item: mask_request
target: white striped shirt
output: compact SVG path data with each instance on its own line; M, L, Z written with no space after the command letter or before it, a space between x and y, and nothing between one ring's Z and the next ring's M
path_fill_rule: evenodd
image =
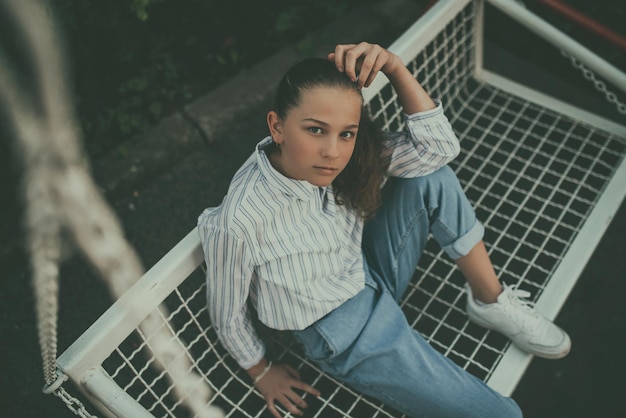
M261 322L274 329L285 330L305 329L363 289L365 276L361 248L363 220L345 205L336 205L331 186L320 188L307 182L287 178L274 169L263 149L272 140L268 136L258 144L255 151L233 177L228 192L220 206L206 209L197 220L207 266L207 292L210 317L222 343L240 366L246 369L258 363L265 354L264 346L255 331L249 316L247 301L251 301ZM453 159L459 153L459 142L443 112L441 103L435 109L406 116L407 122L404 132L386 133L386 146L393 150L388 175L399 177L418 177L435 171Z

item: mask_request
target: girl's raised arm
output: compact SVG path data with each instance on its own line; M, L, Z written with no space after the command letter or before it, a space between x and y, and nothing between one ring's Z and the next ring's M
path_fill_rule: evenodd
M339 71L344 71L352 80L357 81L359 87L367 87L372 83L378 72L383 72L390 81L398 96L400 102L406 114L411 114L432 109L436 107L434 102L410 72L399 57L379 45L363 42L358 44L347 44L337 45L334 52L328 55L328 59L334 61Z

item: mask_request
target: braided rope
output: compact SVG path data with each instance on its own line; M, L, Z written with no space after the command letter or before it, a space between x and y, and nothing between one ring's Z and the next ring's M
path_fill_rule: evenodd
M14 126L17 151L22 158L24 174L24 196L26 203L26 231L28 238L38 323L39 337L46 385L45 392L51 391L78 408L69 408L83 416L89 416L82 405L60 388L56 370L59 269L62 240L61 233L66 232L106 281L113 296L119 298L143 273L143 268L134 250L125 239L117 218L102 196L90 175L77 133L64 78L64 62L51 18L43 3L19 0L5 0L0 6L16 24L35 78L33 84L38 90L31 94L20 89L20 79L9 70L13 67L0 48L0 99L8 110ZM155 367L166 371L174 386L174 392L195 415L202 418L213 418L222 416L221 412L211 407L206 407L211 395L210 387L194 372L190 372L191 365L181 346L171 343L172 335L159 316L151 315L140 327L162 344L154 343Z

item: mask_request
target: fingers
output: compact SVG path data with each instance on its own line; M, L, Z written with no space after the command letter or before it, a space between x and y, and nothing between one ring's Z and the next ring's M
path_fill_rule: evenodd
M302 410L308 408L307 402L293 390L289 390L277 399L284 408L291 413L297 415L301 415L303 414ZM320 397L320 392L306 383L299 381L294 381L292 387L302 390L316 397Z
M343 57L344 65L344 69L345 73L349 76L352 81L357 81L357 60L363 53L365 47L361 44L346 49L344 46L340 45L336 47L336 54L339 58Z
M275 399L277 401L289 412L295 415L303 415L302 411L295 406L286 396L280 396ZM268 411L276 418L282 418L274 403L274 399L268 399L266 400Z
M318 390L307 384L301 380L300 373L298 370L289 365L284 365L288 371L295 379L292 383L292 387L302 390L318 398L321 394Z
M305 400L293 391L288 391L288 392L277 397L276 399L286 410L292 414L299 416L303 415L302 409L308 408L308 405ZM274 404L273 400L268 399L267 402L268 409L274 417L280 418L280 414L277 410Z
M285 367L289 374L293 377L299 381L301 377L300 376L300 372L296 369L293 367L289 365L285 365Z
M292 413L296 414L301 415L302 413L301 409L307 408L308 406L304 399L292 391L285 394L282 401L280 401L287 410Z
M374 80L376 76L382 68L385 62L379 54L376 57L369 60L365 59L360 69L359 78L362 87L369 87Z
M276 407L275 402L277 402L290 413L300 416L303 409L309 407L302 397L294 391L299 389L318 397L320 394L317 390L300 380L300 372L291 366L286 364L277 364L270 369L265 377L256 384L257 388L265 398L269 412L276 418L282 417Z
M318 398L321 394L318 390L311 386L301 381L296 384L293 385L298 389L302 390Z
M277 410L273 402L274 401L267 401L267 406L269 411L272 415L275 418L282 418L280 414Z
M346 73L352 81L357 81L359 88L368 87L372 83L376 76L383 68L392 59L392 55L385 49L377 45L363 42L359 44L347 44L337 45L333 53L328 54L328 59L335 62L337 69Z
M329 60L334 61L336 66L338 70L343 72L345 67L344 59L346 58L344 56L346 48L347 49L353 48L357 45L353 44L346 44L342 45L337 45L334 52L329 54Z

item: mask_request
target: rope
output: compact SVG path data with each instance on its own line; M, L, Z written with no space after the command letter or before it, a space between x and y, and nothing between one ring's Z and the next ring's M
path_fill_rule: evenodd
M33 255L32 260L33 284L36 303L36 311L38 330L38 334L43 366L44 380L49 385L56 381L57 332L58 302L58 293L59 283L58 276L59 248L59 226L55 219L49 216L41 216L41 219L37 219L37 211L29 210L28 217L30 226L39 227L31 236L30 251ZM40 201L39 197L33 196L36 201Z
M37 121L33 111L29 111L23 96L17 89L14 74L9 71L10 66L0 50L0 98L14 114L15 125L24 140L19 144L25 167L24 182L24 198L32 204L26 206L25 220L26 228L30 231L27 242L31 256L32 283L35 296L39 343L42 357L44 377L46 384L50 384L56 380L57 327L58 303L58 267L60 255L60 227L58 210L53 203L53 198L46 174L41 172L42 163L51 157L46 155L45 150L38 142L41 138L41 124ZM18 11L8 3L7 17L19 20Z
M0 103L7 109L14 128L16 149L23 162L26 231L30 255L44 377L46 384L44 392L57 394L77 415L90 416L80 402L66 393L60 386L66 380L66 376L57 376L56 366L59 278L59 267L62 239L61 232L66 232L107 283L114 298L121 296L143 273L143 268L135 251L126 240L117 218L102 196L90 175L77 132L64 77L64 61L51 18L43 3L38 1L5 0L0 6L19 32L15 38L20 40L26 62L31 64L33 92L19 90L22 84L14 72L10 72L14 67L0 48ZM217 417L222 415L216 408L206 407L211 395L210 387L194 372L182 346L170 343L172 335L163 321L152 315L141 326L161 344L154 344L155 366L166 373L174 387L174 394L198 417ZM133 306L127 306L129 316L134 316Z

